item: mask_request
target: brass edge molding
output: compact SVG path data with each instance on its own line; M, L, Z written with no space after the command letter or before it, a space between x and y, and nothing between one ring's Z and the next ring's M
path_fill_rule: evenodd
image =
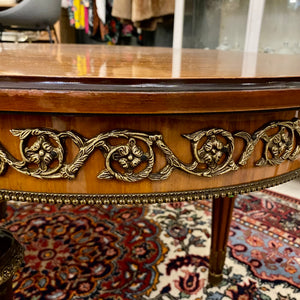
M127 130L115 130L101 133L90 139L84 137L73 131L58 132L54 130L38 128L30 129L13 129L10 133L20 138L20 151L22 160L16 160L0 143L0 175L4 175L7 165L24 174L43 179L73 179L89 157L96 150L100 150L105 159L105 168L98 175L98 179L113 179L128 182L136 182L146 179L159 181L167 179L172 173L174 169L200 177L212 177L221 175L237 170L247 164L248 160L254 152L257 144L262 140L264 147L259 159L254 165L258 167L278 165L287 160L293 161L300 156L300 122L298 118L290 121L275 121L267 124L253 133L242 131L233 133L221 128L204 129L188 134L181 135L190 141L192 152L192 161L188 163L180 161L164 141L162 134L158 133L154 134ZM65 144L65 139L70 139L78 147L78 153L71 163L66 163L67 148ZM155 150L159 150L164 156L166 161L165 166L156 172L153 171L156 160ZM238 139L243 140L244 149L236 154L235 143ZM28 141L35 139L32 145ZM234 161L232 157L240 157ZM113 139L118 142L111 143Z
M63 205L61 204L73 205L143 205L159 203L166 203L188 201L194 201L206 199L211 199L229 196L229 197L260 190L284 183L294 179L300 176L300 167L299 169L274 177L270 178L243 184L223 187L191 191L155 193L139 194L66 194L50 193L28 192L5 190L0 190L0 200L11 201L16 201L36 203L42 203Z

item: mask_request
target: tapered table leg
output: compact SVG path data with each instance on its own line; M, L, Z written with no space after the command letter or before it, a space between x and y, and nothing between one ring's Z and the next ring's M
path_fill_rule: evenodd
M228 241L229 232L233 209L234 205L235 197L227 197L221 198L221 197L213 200L212 226L212 233L211 244L210 257L209 278L209 282L213 285L218 285L222 281L224 262L225 262L227 241Z

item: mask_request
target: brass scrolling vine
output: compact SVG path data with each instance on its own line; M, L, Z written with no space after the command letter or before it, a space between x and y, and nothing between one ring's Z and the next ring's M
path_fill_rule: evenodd
M277 165L286 160L294 160L300 155L300 120L282 121L269 123L252 135L243 131L232 133L223 129L217 128L202 130L182 136L190 141L192 148L192 162L188 164L181 162L164 141L162 134L152 134L122 130L118 130L102 133L91 139L87 139L72 131L59 132L49 129L11 129L12 134L19 137L22 160L17 160L0 144L0 174L4 174L7 165L24 174L39 178L51 179L60 178L73 179L94 150L99 149L105 157L105 169L100 172L98 179L116 179L128 182L136 182L147 178L151 180L163 180L168 178L175 168L197 176L211 177L224 174L238 169L246 164L259 141L263 141L263 151L260 159L256 162L256 166ZM78 153L71 163L66 163L66 139L70 139L78 148ZM164 155L166 161L165 166L155 173L153 170L156 160L155 147ZM233 160L236 139L243 139L245 148L239 154L239 159ZM123 139L127 142L110 143L110 139ZM28 142L34 138L34 143Z

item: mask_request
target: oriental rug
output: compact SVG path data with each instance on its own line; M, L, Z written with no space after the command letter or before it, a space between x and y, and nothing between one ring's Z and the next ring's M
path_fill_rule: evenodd
M15 300L66 300L70 299L85 300L128 300L132 299L149 300L189 299L194 300L252 299L261 300L298 300L300 292L300 200L268 191L263 191L240 196L236 200L228 247L228 253L224 270L224 279L219 287L212 287L207 283L210 240L211 208L211 201L207 200L137 207L105 206L100 207L80 206L56 206L44 204L9 203L7 219L0 225L8 228L25 247L25 263L14 278Z

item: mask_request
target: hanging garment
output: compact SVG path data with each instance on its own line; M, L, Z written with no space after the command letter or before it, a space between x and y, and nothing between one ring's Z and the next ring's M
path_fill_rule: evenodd
M73 0L74 13L75 27L77 29L84 29L85 27L85 10L84 6L81 1L82 0Z
M62 2L63 6L63 7L67 6L70 24L72 26L76 28L77 29L85 29L86 34L91 34L93 30L93 2L96 0L65 0Z
M73 4L73 0L68 0L68 14L69 18L70 26L75 26L74 10Z
M101 1L103 0L95 0L95 9L97 13L96 16L94 14L94 35L96 35L99 29L101 41L105 42L111 45L118 44L120 40L120 36L122 36L122 32L123 26L119 19L120 18L113 17L111 13L112 11L112 7L113 1L111 0ZM104 13L102 12L104 8Z
M114 0L113 6L112 15L119 18L132 21L136 27L151 30L155 30L157 22L164 20L161 17L168 15L174 14L175 4L175 0L167 0L169 1L161 0Z
M62 8L68 8L69 6L69 0L62 0L61 5Z
M88 18L88 24L89 30L88 34L91 36L93 35L94 27L93 29L94 25L94 14L97 15L97 14L93 12L95 12L95 8L94 5L95 1L93 0L89 0Z
M96 1L97 13L98 16L103 24L106 24L106 0L94 0Z
M64 0L67 1L69 18L71 27L72 25L76 29L84 29L87 34L93 38L98 41L104 42L108 44L116 44L120 43L120 38L127 38L133 36L137 36L136 30L133 26L131 22L125 22L124 24L120 22L120 19L112 16L112 8L113 0Z

